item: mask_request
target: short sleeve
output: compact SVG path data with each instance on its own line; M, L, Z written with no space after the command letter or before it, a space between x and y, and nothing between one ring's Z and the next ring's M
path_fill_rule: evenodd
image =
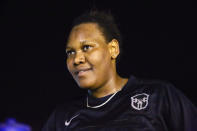
M191 102L181 91L177 89L171 84L167 84L165 92L166 97L165 95L164 105L165 104L164 113L166 121L167 124L169 129L173 131L197 131L197 110L195 106Z

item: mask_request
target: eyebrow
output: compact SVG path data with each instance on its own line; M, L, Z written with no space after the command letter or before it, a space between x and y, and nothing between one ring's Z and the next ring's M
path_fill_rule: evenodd
M82 45L88 43L88 41L84 40L85 41L81 41L80 44Z
M85 41L81 41L80 44L81 46L88 43L95 43L95 42L84 40ZM73 47L67 46L66 49L73 49Z
M72 50L73 50L73 48L68 46L68 47L65 48L65 51Z
M80 43L83 45L84 44L96 44L96 42L94 41L84 41Z

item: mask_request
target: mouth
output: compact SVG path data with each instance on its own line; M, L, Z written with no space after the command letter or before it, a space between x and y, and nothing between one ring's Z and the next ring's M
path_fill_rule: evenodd
M87 73L93 69L91 68L87 68L85 69L80 69L75 72L75 75L79 77L83 76Z

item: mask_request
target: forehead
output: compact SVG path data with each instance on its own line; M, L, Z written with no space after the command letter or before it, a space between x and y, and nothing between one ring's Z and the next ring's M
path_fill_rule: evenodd
M95 42L93 41L98 42L105 42L105 39L99 27L96 23L85 23L78 25L74 27L73 28L70 33L68 40L67 46L74 45L72 44L77 43L86 41Z

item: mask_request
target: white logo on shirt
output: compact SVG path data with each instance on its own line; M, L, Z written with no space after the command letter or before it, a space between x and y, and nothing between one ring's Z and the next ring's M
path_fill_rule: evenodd
M65 123L65 126L69 126L72 120L78 116L80 115L78 114L73 117L68 121L66 119Z
M131 105L134 109L139 110L145 109L148 105L148 101L149 95L145 93L141 93L143 94L138 94L132 97L131 98Z

